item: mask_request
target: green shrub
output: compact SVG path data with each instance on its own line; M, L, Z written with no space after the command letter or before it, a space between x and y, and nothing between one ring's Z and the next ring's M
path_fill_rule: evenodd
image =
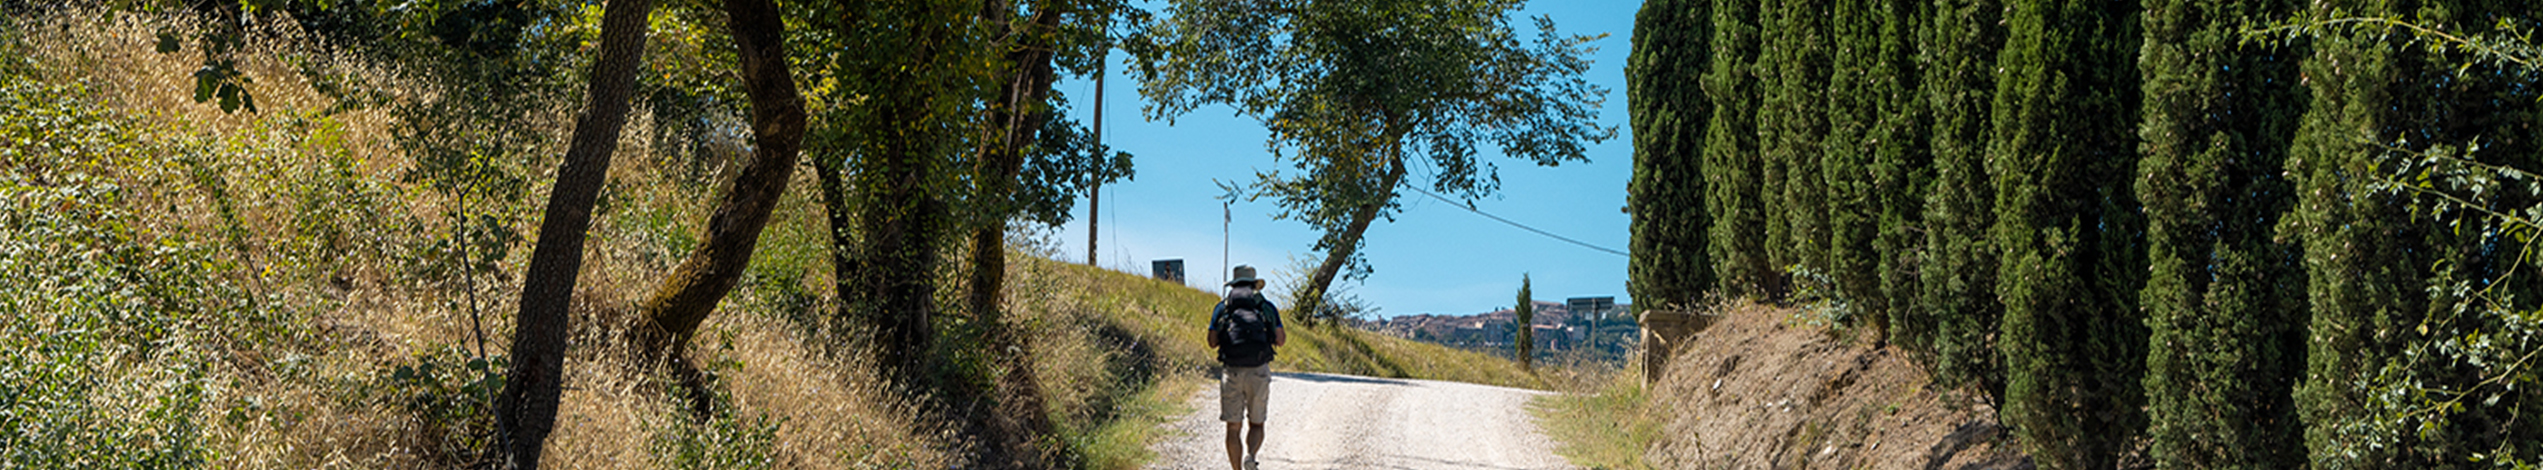
M196 422L207 396L206 361L197 351L223 336L195 334L202 327L220 325L236 292L207 275L213 258L186 240L154 238L138 230L132 216L123 210L129 190L99 170L145 149L126 129L131 124L88 109L74 100L86 94L78 88L39 85L15 67L0 68L0 273L0 336L0 431L0 468L194 468L214 457L201 444L203 427Z
M507 364L504 357L478 358L455 345L444 345L372 376L382 380L359 389L379 391L372 399L384 406L415 418L418 429L432 448L424 449L428 456L452 463L474 462L489 458L495 432L492 407L495 394L502 388Z
M691 403L692 392L681 386L671 387L663 401L674 406L656 415L668 419L660 423L651 452L661 467L671 469L698 469L739 470L772 468L774 462L776 435L782 424L782 420L754 413L750 414L737 413L730 392L719 386L713 377L717 370L736 370L743 366L738 362L727 360L708 364L704 386L711 411L708 416L697 416L683 405Z

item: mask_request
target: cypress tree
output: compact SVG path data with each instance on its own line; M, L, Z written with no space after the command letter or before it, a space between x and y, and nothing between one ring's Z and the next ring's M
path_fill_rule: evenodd
M1627 68L1629 104L1634 140L1635 168L1627 189L1632 231L1629 292L1640 307L1692 308L1714 284L1714 270L1707 255L1709 217L1706 212L1707 179L1703 171L1706 125L1713 112L1698 80L1710 65L1710 0L1650 0L1638 13Z
M2387 390L2442 391L2478 389L2485 380L2478 366L2454 360L2440 342L2498 331L2501 325L2477 312L2490 308L2529 312L2539 290L2535 276L2513 276L2525 241L2507 238L2488 217L2411 192L2375 186L2414 154L2385 150L2387 144L2418 152L2435 143L2483 143L2471 160L2530 172L2543 167L2531 135L2538 119L2531 76L2505 72L2458 54L2434 54L2400 30L2333 29L2317 37L2304 69L2314 101L2302 121L2287 166L2298 189L2298 207L2286 234L2303 239L2312 311L2305 379L2295 396L2312 464L2318 468L2422 468L2463 466L2469 456L2497 452L2533 459L2543 431L2533 418L2543 407L2531 392L2496 393L2497 402L2478 399L2462 407L2404 412L2421 406L2422 397L2384 395ZM2500 24L2533 24L2538 13L2525 1L2377 2L2315 1L2311 15L2317 18L2364 16L2400 18L2463 37L2481 37ZM2471 197L2492 209L2530 207L2539 199L2524 185L2502 185Z
M1755 71L1760 52L1757 0L1712 0L1711 64L1704 75L1704 92L1711 106L1712 118L1707 120L1703 154L1707 214L1711 215L1709 250L1721 288L1731 295L1767 296L1782 290L1781 280L1767 258L1766 210L1762 160L1757 155L1758 78Z
M2000 416L2037 462L2048 468L2101 469L2114 467L2142 428L2142 373L2146 337L2135 307L2145 272L2139 211L2129 180L2135 173L2135 115L2138 104L2136 2L2116 0L2016 0L2008 10L2008 35L1998 63L2002 71L1995 96L1989 174L1995 183L1997 216L1991 235L2000 251L1996 291L2004 307L1998 346L2007 379Z
M1867 325L1875 332L1886 331L1886 317L1879 309L1883 302L1873 244L1878 220L1871 192L1875 180L1870 173L1874 153L1869 137L1882 119L1872 71L1880 59L1880 12L1873 7L1882 0L1835 0L1829 10L1833 66L1825 89L1827 132L1821 146L1820 184L1825 194L1826 273L1836 292L1856 314L1848 320Z
M1921 72L1922 95L1931 120L1930 141L1933 182L1924 205L1925 248L1922 260L1918 311L1932 316L1935 382L1945 387L1974 385L1991 400L2001 399L2002 385L1993 341L2002 309L1995 296L1997 257L1987 231L1993 224L1994 189L1985 169L1985 149L1992 133L1990 108L1996 85L1995 64L2005 34L1999 21L2002 8L1996 0L1935 0L1931 20L1921 24L1920 36L1931 57Z
M2393 57L2370 38L2337 30L2314 41L2314 55L2303 64L2314 97L2286 159L2286 172L2295 177L2297 208L2291 230L2304 244L2304 265L2307 269L2307 297L2312 297L2312 320L2307 347L2307 378L2296 393L2296 408L2304 419L2307 448L2320 467L2379 467L2359 462L2381 462L2391 447L2341 447L2340 430L2363 420L2369 397L2352 388L2393 352L2374 336L2380 330L2397 330L2398 318L2387 318L2379 312L2420 312L2427 309L2418 268L2427 265L2406 242L2413 229L2405 206L2394 198L2349 198L2365 195L2365 180L2348 180L2341 175L2370 165L2368 146L2354 132L2380 127L2380 109L2388 109L2385 87L2393 76ZM2316 3L2314 16L2361 6L2351 3ZM2356 10L2361 15L2383 15L2383 10Z
M2291 395L2304 365L2302 326L2305 316L2302 263L2295 245L2276 240L2277 225L2295 198L2288 181L2281 176L2289 142L2306 98L2296 84L2297 51L2289 47L2241 46L2240 25L2247 18L2281 17L2296 6L2293 1L2147 0L2144 4L2143 58L2139 63L2143 93L2142 152L2136 189L2145 206L2150 275L2141 295L2149 330L2145 384L2153 459L2164 468L2301 468L2302 438Z
M2386 135L2358 135L2359 131L2394 126L2393 80L2399 78L2397 54L2365 32L2333 32L2316 40L2314 55L2303 65L2313 97L2286 165L2298 188L2299 202L2292 230L2304 241L2311 312L2306 379L2296 396L2312 461L2325 468L2388 468L2393 447L2346 445L2340 430L2366 421L2371 398L2353 386L2367 379L2398 350L2398 342L2379 338L2406 330L2427 307L2425 285L2426 251L2417 246L2424 233L2412 223L2406 199L2368 191L2369 181L2348 175L2362 173L2375 162L2368 139ZM2343 10L2362 15L2392 14L2364 1L2317 2L2313 14L2327 16Z
M1879 60L1873 63L1866 80L1880 117L1867 139L1873 152L1871 197L1879 226L1873 244L1882 302L1873 314L1888 316L1885 339L1904 348L1930 365L1932 316L1919 314L1916 301L1921 292L1919 266L1926 254L1922 237L1924 199L1922 195L1931 189L1931 155L1926 147L1929 119L1920 87L1919 42L1917 36L1931 3L1924 0L1880 0L1876 2L1879 25Z
M1514 309L1515 317L1514 345L1515 353L1525 370L1532 371L1532 362L1534 349L1533 332L1534 309L1533 304L1531 282L1527 275L1523 274L1522 285L1518 291Z
M1772 64L1773 80L1767 84L1759 118L1760 142L1767 164L1767 181L1775 186L1770 200L1780 201L1780 207L1770 208L1768 240L1771 260L1778 267L1827 275L1827 195L1821 169L1822 142L1827 133L1830 64L1829 0L1789 0L1770 3L1775 8L1770 34L1763 35L1767 47L1763 64Z
M1792 103L1785 95L1784 81L1795 43L1791 27L1785 19L1790 10L1784 3L1772 0L1762 0L1755 5L1760 27L1758 36L1759 54L1752 64L1752 73L1756 78L1755 155L1760 161L1760 197L1763 207L1765 261L1777 279L1777 290L1764 294L1772 300L1782 300L1788 270L1794 266L1795 257L1788 186L1789 163L1782 138Z

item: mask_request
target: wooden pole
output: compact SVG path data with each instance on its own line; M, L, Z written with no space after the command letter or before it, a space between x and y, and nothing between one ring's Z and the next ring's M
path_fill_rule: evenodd
M1099 53L1098 68L1096 79L1096 84L1093 125L1094 143L1093 150L1095 159L1107 158L1103 142L1103 117L1105 80L1109 63L1109 40ZM1097 265L1098 243L1097 245L1100 210L1100 199L1103 176L1091 176L1092 182L1089 189L1088 238L1087 260L1089 265Z

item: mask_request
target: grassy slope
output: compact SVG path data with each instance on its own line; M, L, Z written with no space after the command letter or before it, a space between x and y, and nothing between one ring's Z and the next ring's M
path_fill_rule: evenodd
M60 467L73 462L153 462L172 467L265 468L451 468L477 460L491 424L480 399L501 377L475 366L478 323L491 356L502 354L526 249L494 259L494 273L459 283L451 273L452 210L466 210L528 234L557 148L520 148L506 167L531 182L522 201L458 201L411 179L420 164L397 141L399 118L380 106L343 109L290 70L311 66L388 90L390 100L419 99L392 74L330 57L289 39L259 38L244 55L263 113L228 114L190 100L189 74L200 62L197 53L155 54L151 36L163 23L79 17L0 33L0 50L20 59L0 66L11 118L0 129L19 143L0 149L0 265L36 268L51 275L0 279L0 348L9 352L0 369L30 400L0 401L0 425L68 433L0 441L20 449L0 466ZM686 156L658 154L631 136L612 171L578 291L577 323L585 330L569 363L562 427L548 445L559 468L939 468L969 447L946 428L918 420L876 381L868 366L803 328L829 306L827 236L808 174L799 172L742 284L708 322L693 350L717 377L718 414L704 423L685 419L653 374L620 361L603 330L692 244L716 185L681 176ZM1037 376L1075 463L1090 468L1133 468L1144 461L1150 436L1200 384L1211 356L1201 341L1211 293L1115 272L1014 254L1008 305L1035 339ZM1495 357L1348 330L1297 328L1279 364L1287 369L1540 387L1540 381ZM560 142L570 113L555 108L524 122ZM649 119L638 115L630 132L646 132Z
M1289 319L1290 344L1282 348L1275 366L1287 370L1339 373L1383 377L1456 381L1526 388L1544 388L1544 383L1519 368L1515 362L1481 353L1403 339L1349 328L1302 327L1299 320ZM1160 338L1161 349L1185 364L1197 366L1212 364L1212 354L1203 342L1209 311L1218 298L1210 292L1133 275L1072 264L1068 268L1100 279L1084 293L1101 301L1113 314Z

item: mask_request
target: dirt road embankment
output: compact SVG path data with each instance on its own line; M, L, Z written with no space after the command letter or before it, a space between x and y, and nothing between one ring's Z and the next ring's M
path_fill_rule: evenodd
M1665 416L1662 434L1645 456L1655 468L2000 469L2029 468L2028 459L2011 451L1989 408L1960 394L1938 393L1929 386L1926 373L1896 348L1874 348L1796 319L1797 310L1751 305L1734 308L1680 349L1663 380L1652 389L1653 408Z

